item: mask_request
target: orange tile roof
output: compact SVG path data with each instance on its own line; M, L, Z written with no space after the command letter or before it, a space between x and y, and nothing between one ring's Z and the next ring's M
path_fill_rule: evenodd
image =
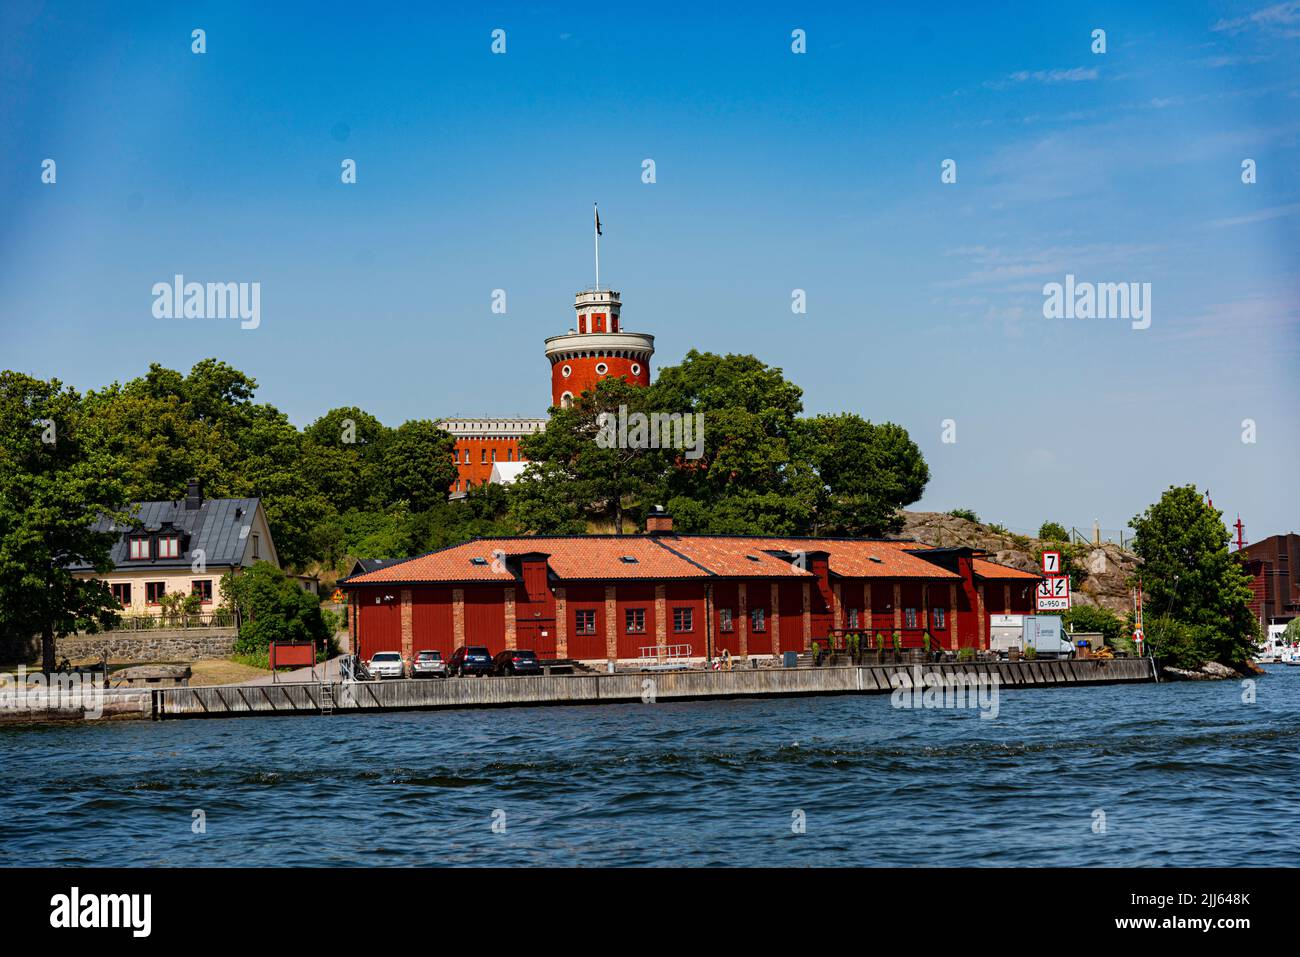
M694 579L711 577L812 578L812 572L770 552L828 552L830 571L838 576L860 578L914 578L934 580L959 580L961 576L909 552L916 543L892 541L771 537L669 535L641 536L572 536L481 539L450 547L347 579L346 584L378 584L398 582L514 581L514 573L493 559L531 553L547 553L549 570L560 580L671 579ZM635 562L622 561L623 556L635 558Z
M377 584L393 582L482 581L512 582L516 577L499 561L502 553L507 557L531 553L547 553L549 569L560 579L579 580L588 579L705 578L709 573L644 536L567 536L554 538L536 537L475 540L417 557L348 579L347 584ZM622 562L622 556L636 558L635 562Z
M992 579L1037 580L1041 578L1039 574L1025 571L983 559L975 558L973 562L973 571L978 577Z

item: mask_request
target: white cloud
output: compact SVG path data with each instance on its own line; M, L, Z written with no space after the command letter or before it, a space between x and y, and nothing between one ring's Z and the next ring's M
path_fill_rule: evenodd
M1245 16L1231 19L1221 19L1211 28L1216 32L1235 34L1254 28L1269 34L1290 38L1300 37L1300 0L1286 0L1288 1L1263 8Z

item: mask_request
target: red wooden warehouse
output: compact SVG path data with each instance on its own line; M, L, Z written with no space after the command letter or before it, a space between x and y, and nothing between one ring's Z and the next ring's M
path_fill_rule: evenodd
M596 535L478 539L348 578L339 584L350 592L349 623L354 646L365 659L384 649L405 655L431 648L449 655L459 644L484 645L493 653L509 648L530 648L543 658L625 661L655 653L704 658L727 652L740 657L803 651L835 630L901 636L903 647L920 647L928 632L936 649L988 648L991 614L1031 614L1038 575L990 562L969 548L934 548L908 541L687 535L674 533L668 515L651 516L646 535Z

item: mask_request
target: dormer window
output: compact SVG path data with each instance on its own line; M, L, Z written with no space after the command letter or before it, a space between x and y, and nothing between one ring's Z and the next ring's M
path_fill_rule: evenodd
M179 538L174 536L158 538L158 558L178 558L180 553L179 542Z
M131 538L129 544L129 552L131 560L146 560L150 558L149 541L147 538Z

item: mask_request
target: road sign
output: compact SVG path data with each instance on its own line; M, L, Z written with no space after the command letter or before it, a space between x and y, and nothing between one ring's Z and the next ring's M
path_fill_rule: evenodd
M1042 571L1048 575L1059 575L1061 571L1061 553L1058 551L1044 551L1042 554Z
M1051 575L1040 580L1036 593L1036 610L1041 611L1063 611L1070 609L1070 588L1069 577L1064 575Z
M336 588L332 594L332 601L336 603L342 603L346 602L346 594L340 589Z

